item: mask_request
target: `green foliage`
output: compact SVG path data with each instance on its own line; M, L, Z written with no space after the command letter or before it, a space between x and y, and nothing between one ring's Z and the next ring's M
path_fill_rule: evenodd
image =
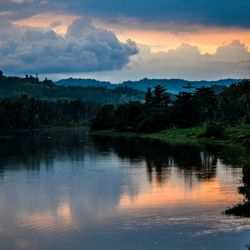
M150 87L145 94L145 104L136 104L127 103L114 108L114 120L111 129L115 129L123 131L151 133L156 132L173 127L184 128L202 126L206 125L206 130L202 136L204 138L214 138L221 139L225 137L224 124L232 125L237 124L247 124L250 120L248 100L249 85L249 81L244 81L240 83L233 84L229 87L224 89L221 93L215 94L213 89L208 87L199 88L193 93L182 92L175 96L175 98L170 98L170 95L162 85L157 85L152 91ZM245 138L245 144L249 143L249 138Z
M214 122L212 122L208 124L204 133L199 136L201 138L208 138L223 139L225 136L225 126L224 128L223 124L218 123Z
M173 106L172 109L172 116L174 125L177 127L183 128L188 127L193 127L199 125L199 121L197 109L194 96L191 93L183 92L177 96Z
M28 76L28 74L25 78L13 77L6 77L0 74L0 99L11 98L16 98L21 95L25 95L31 98L53 101L62 100L74 100L78 99L84 102L88 102L102 104L119 104L126 103L130 101L143 101L144 96L144 92L133 89L126 87L119 87L111 89L104 87L89 87L69 86L67 87L63 86L59 86L55 84L50 80L46 79L43 81L39 81L38 77Z
M110 129L113 127L114 117L114 106L112 105L103 105L93 120L92 125L93 126L91 126L93 130L105 130Z
M53 102L37 100L33 98L29 98L24 95L20 97L15 99L6 99L0 101L0 128L1 132L11 129L34 129L43 126L53 125L58 124L81 124L89 122L92 120L99 108L98 105L89 103L80 102L79 100L73 101L59 101Z
M152 98L152 103L153 107L163 108L169 104L170 102L170 95L163 86L159 85L157 85L154 89L154 94Z
M146 93L145 96L145 104L150 107L151 106L153 102L153 98L151 88L148 88Z
M217 110L217 99L213 89L208 87L201 87L196 90L194 97L195 103L194 105L196 106L198 115L199 115L199 119L198 117L199 122L204 122L209 121L215 119Z
M90 121L95 116L93 121L92 128L96 130L111 129L121 130L119 131L150 133L157 132L174 127L179 128L186 128L203 126L208 124L206 131L202 136L206 138L227 138L222 128L224 127L219 124L236 125L242 124L245 125L250 123L250 80L245 80L239 83L235 83L218 93L214 93L214 88L208 87L197 88L193 93L182 92L174 96L169 94L163 85L155 84L153 89L149 88L146 93L127 87L119 86L115 88L101 87L85 87L73 86L65 87L56 85L50 80L39 81L38 77L28 76L24 78L14 77L6 77L0 71L0 98L9 99L1 101L0 114L3 121L1 127L10 128L30 128L37 127L41 124L47 124L52 123L56 120L67 121ZM243 141L246 145L250 145L250 135L244 135ZM98 112L97 104L104 105L100 112ZM6 110L10 110L7 115ZM142 103L144 97L145 102ZM95 105L88 103L96 103Z

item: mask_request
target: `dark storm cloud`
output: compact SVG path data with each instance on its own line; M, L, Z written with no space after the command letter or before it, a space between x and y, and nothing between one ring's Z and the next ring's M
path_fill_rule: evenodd
M0 9L10 10L18 12L16 18L23 16L31 15L35 12L54 11L60 11L82 15L106 18L111 21L121 17L128 17L137 18L146 21L150 21L155 20L188 24L228 26L232 26L248 28L250 27L250 20L249 16L250 6L250 1L248 0L233 1L227 0L190 0L186 1L182 0L102 0L72 0L68 1L58 0L35 0L31 1L27 0L19 3L5 0L1 5Z
M103 29L97 28L91 24L89 20L81 19L77 19L69 28L66 36L61 36L50 30L45 30L17 28L12 26L5 21L5 25L0 27L0 68L5 71L15 73L30 72L54 72L84 72L120 69L129 62L129 57L138 53L135 43L129 40L125 43L121 43L112 32ZM0 20L0 22L5 19Z
M73 11L77 10L84 11L86 10L91 13L98 16L98 15L110 17L117 17L122 16L133 17L145 20L161 20L191 24L215 25L228 26L250 27L249 10L250 12L250 1L248 0L233 1L227 0L189 0L187 1L181 0L129 0L125 1L121 0L84 0L86 1L73 0L66 6Z

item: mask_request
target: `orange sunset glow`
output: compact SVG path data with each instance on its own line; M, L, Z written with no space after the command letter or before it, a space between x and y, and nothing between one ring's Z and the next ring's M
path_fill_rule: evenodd
M49 230L51 231L59 229L57 227L64 228L67 230L71 230L71 229L76 227L76 223L74 220L71 210L70 205L67 201L63 203L59 204L58 208L54 211L46 210L44 211L26 214L21 214L19 219L25 226L26 227L35 227L39 230L43 231L47 231Z
M49 13L45 13L41 14L25 19L18 20L13 22L14 25L29 27L33 28L50 29L50 28L56 32L56 33L64 35L66 32L68 27L71 23L79 17L73 15L57 14L52 13L48 12Z
M210 180L200 182L196 183L190 188L186 187L185 184L175 181L175 178L172 179L163 184L158 184L155 178L153 181L150 190L141 190L136 196L132 197L125 192L121 197L119 205L121 209L140 209L152 207L156 208L173 206L177 206L186 202L189 204L205 204L208 206L217 203L226 203L233 204L239 200L239 196L236 190L234 194L227 192L229 187L227 182L222 182L220 178L217 177Z
M250 47L250 31L246 30L235 30L205 29L192 33L188 33L174 34L169 32L157 31L135 30L124 32L120 34L118 32L117 35L121 41L125 41L132 37L137 43L142 44L148 45L151 49L152 53L153 52L167 51L171 49L175 49L183 43L187 43L194 46L198 46L202 54L208 53L210 54L214 54L219 46L222 46L229 43L234 40L237 39L244 43L248 47Z
M173 32L161 30L148 30L144 28L135 28L132 26L129 27L103 23L98 20L93 20L93 24L101 28L110 30L114 32L120 41L125 42L129 39L133 39L136 43L149 46L152 52L167 52L168 50L175 49L182 44L185 43L198 47L202 54L208 53L210 54L214 54L219 46L222 46L228 44L234 40L238 40L245 44L248 47L250 47L250 33L249 29L233 28L207 27L197 26L194 31ZM46 29L51 28L57 33L62 35L66 34L68 28L79 16L61 14L46 13L38 15L29 18L16 21L12 23L21 26Z

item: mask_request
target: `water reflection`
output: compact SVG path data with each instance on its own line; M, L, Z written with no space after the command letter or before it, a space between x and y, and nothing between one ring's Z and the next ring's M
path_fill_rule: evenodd
M22 214L18 220L21 225L26 228L31 228L33 227L40 231L58 230L58 228L69 229L71 229L77 226L76 224L77 224L73 217L72 212L70 206L70 205L66 200L66 202L59 204L59 205L54 211L48 210L24 214Z
M131 163L141 161L145 161L148 174L151 181L154 175L159 183L166 181L169 175L169 170L173 167L178 167L178 173L185 176L186 182L192 184L193 180L197 179L200 181L215 178L218 162L220 162L226 166L230 166L241 167L240 160L243 156L244 152L239 149L226 147L205 145L201 146L176 144L167 144L162 142L143 139L138 140L125 138L110 138L108 141L106 138L97 136L92 138L98 148L99 152L110 152L114 151L120 158L129 160ZM232 172L238 175L238 171Z
M105 249L165 249L166 243L171 249L228 249L243 249L247 239L249 221L228 218L220 213L241 199L236 191L241 179L240 159L245 154L238 149L217 147L206 145L172 145L154 141L121 138L117 139L90 136L82 131L72 132L59 132L30 135L20 134L7 138L0 138L0 231L1 249ZM210 242L217 242L217 247Z

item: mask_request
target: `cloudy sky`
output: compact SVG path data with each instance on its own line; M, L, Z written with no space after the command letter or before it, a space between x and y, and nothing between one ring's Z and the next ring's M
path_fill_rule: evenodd
M72 76L77 77L92 77L116 82L131 79L139 79L144 77L165 78L204 79L235 78L250 78L250 16L250 0L231 1L225 0L191 0L187 1L179 0L59 0L0 0L0 69L7 74L15 74L19 75L35 73L55 79Z

